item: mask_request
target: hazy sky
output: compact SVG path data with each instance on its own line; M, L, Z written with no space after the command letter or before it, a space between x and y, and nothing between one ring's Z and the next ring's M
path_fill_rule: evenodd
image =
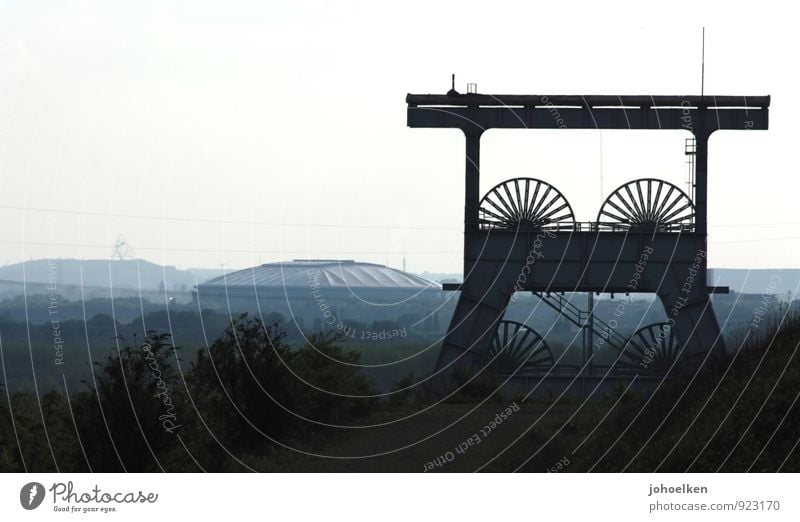
M406 128L404 94L447 91L451 72L457 73L457 88L476 81L479 92L533 94L699 94L701 25L706 25L706 94L773 95L769 132L720 132L711 139L709 170L710 267L800 267L797 155L800 110L796 55L800 43L794 15L780 4L725 3L704 11L690 3L648 10L642 2L594 7L556 3L382 2L35 2L0 2L0 264L41 257L107 258L118 235L124 235L141 258L176 266L235 267L295 258L351 258L400 266L405 252L409 271L461 271L464 141L458 131ZM532 176L551 182L567 196L579 220L594 220L604 194L637 177L661 177L683 187L687 177L682 132L491 131L483 137L482 191L509 177Z

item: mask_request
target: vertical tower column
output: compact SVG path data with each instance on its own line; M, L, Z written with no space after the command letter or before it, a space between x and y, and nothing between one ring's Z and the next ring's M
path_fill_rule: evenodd
M702 249L694 253L698 261L696 273L692 274L691 267L683 267L687 271L683 274L670 266L670 275L663 280L658 292L674 331L683 345L683 353L689 360L701 357L709 350L716 348L724 350L724 341L718 321L714 313L707 287L707 261L708 209L707 205L708 191L708 141L711 133L706 127L704 117L699 117L694 133L695 139L695 234L702 236ZM701 104L698 108L702 112L708 109Z
M710 134L704 127L701 119L695 132L694 132L696 147L695 159L696 163L695 168L695 232L699 234L707 235L707 197L708 193L707 172L708 148L708 141Z
M482 129L464 129L466 139L465 170L465 179L464 252L468 251L468 243L471 233L478 231L479 225L480 181L480 141ZM463 279L467 279L472 269L472 262L465 254L463 268Z
M465 231L468 232L478 230L480 191L480 140L482 132L480 129L475 130L464 130L466 138L465 193Z
M707 215L708 179L707 173L708 153L708 141L711 133L705 128L705 119L701 118L695 133L696 147L695 186L695 233L703 236L703 251L707 254L708 219ZM698 277L702 284L702 290L707 296L706 287L708 283L707 276L707 255L703 255ZM706 110L701 105L700 110Z
M593 364L591 361L594 349L594 292L590 290L587 294L587 305L586 320L582 323L583 342L581 362L580 363L583 369L580 373L580 395L585 398L588 393L588 379L593 376ZM565 317L562 313L559 318ZM580 311L578 316L580 320Z

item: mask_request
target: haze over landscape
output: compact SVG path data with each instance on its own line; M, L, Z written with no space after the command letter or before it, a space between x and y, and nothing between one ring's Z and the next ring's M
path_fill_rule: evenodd
M407 92L445 92L452 72L461 91L469 80L486 93L602 93L697 94L700 88L700 25L707 21L705 93L772 95L770 132L720 132L711 139L709 173L710 266L733 268L788 268L800 266L796 210L798 182L792 124L800 115L796 74L777 51L791 47L792 17L771 11L769 25L731 21L728 14L691 6L692 19L664 12L660 25L643 24L624 9L614 32L584 21L566 26L528 4L518 4L513 18L532 20L533 27L508 31L508 10L484 10L478 22L467 2L454 9L412 1L378 12L368 3L250 6L247 15L220 12L209 2L65 3L40 16L29 3L3 3L0 11L0 218L7 224L0 236L0 264L43 258L107 259L118 235L126 236L137 256L162 265L211 268L251 266L266 262L300 258L356 259L401 267L404 255L410 272L458 273L461 269L464 141L457 131L406 129L404 98ZM513 176L535 176L551 182L566 195L580 221L593 220L604 196L627 180L644 176L662 178L685 187L684 132L572 131L491 132L483 137L481 191ZM373 12L381 22L365 24L354 13ZM426 51L445 46L447 54ZM565 37L580 31L582 39Z

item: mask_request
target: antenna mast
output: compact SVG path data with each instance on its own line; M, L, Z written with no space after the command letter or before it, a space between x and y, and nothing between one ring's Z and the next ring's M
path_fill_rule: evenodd
M123 235L119 235L112 249L111 260L119 260L121 261L134 258L134 254L132 248Z
M704 59L705 49L705 26L702 29L702 39L701 62L701 96L705 95L704 94L704 79L705 63Z
M447 93L447 95L451 96L455 96L459 94L455 89L455 75L453 72L451 75L451 88Z

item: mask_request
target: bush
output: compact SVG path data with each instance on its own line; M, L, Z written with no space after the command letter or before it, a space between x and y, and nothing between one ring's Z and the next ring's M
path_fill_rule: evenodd
M454 366L451 376L452 384L458 391L449 398L447 402L458 403L463 402L472 403L472 402L488 400L492 402L500 403L507 402L502 389L503 380L500 376L484 371L478 374L461 366Z
M269 447L278 441L285 443L298 436L311 434L317 436L326 431L319 423L344 424L356 418L371 413L375 399L357 397L373 395L374 391L369 380L360 374L356 365L359 357L357 353L348 352L337 346L339 335L319 334L310 336L306 345L298 349L291 348L285 341L285 336L277 324L264 325L260 320L241 315L208 350L200 350L189 380L192 397L209 429L220 443L234 453L231 448L247 450ZM220 461L213 461L212 466L221 465Z
M139 472L162 471L168 453L181 449L177 436L188 418L179 374L172 368L172 360L177 358L177 353L169 335L149 331L141 342L134 341L109 355L104 362L93 363L100 369L89 384L89 391L78 394L73 400L77 428L90 468L95 471L112 472L120 471Z

